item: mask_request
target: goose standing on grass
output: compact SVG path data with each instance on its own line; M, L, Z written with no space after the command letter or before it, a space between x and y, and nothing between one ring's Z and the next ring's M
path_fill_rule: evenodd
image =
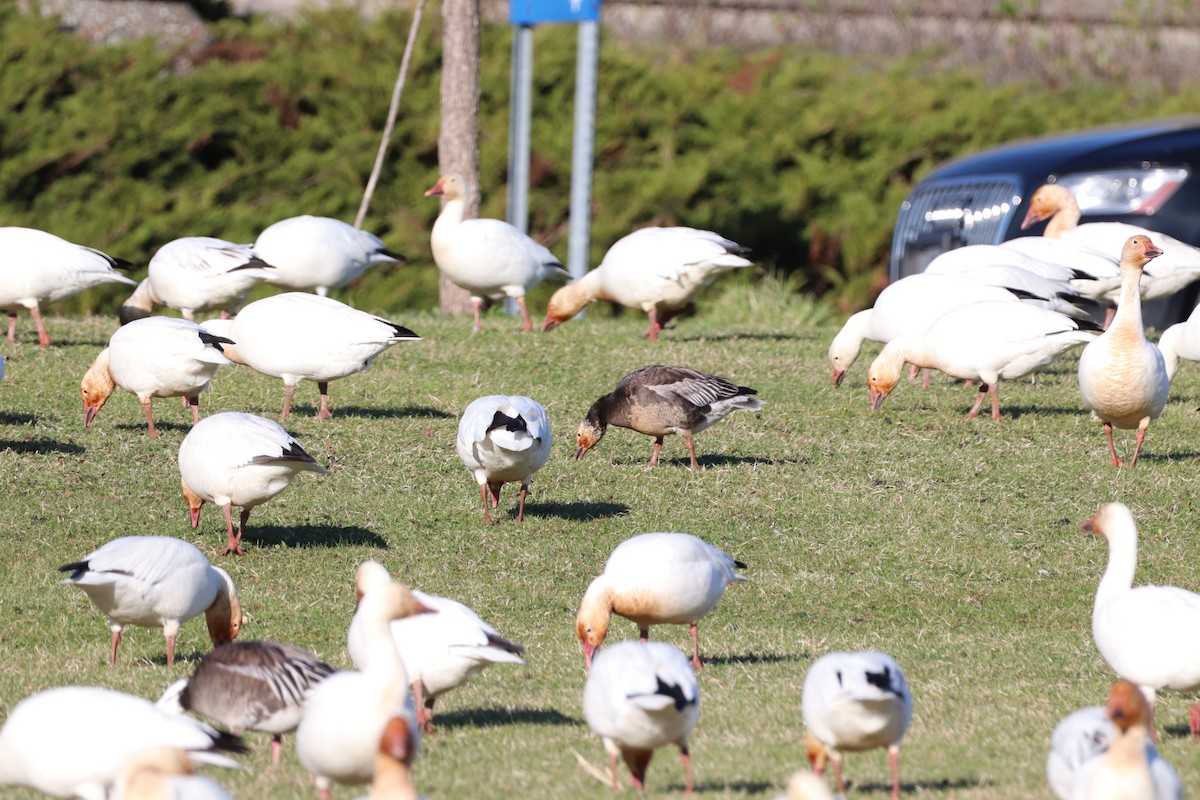
M524 332L532 331L533 323L525 302L525 293L545 279L568 280L570 275L552 252L506 221L487 218L464 219L467 184L461 174L442 175L434 186L425 192L425 196L444 196L445 202L431 232L432 253L438 268L449 280L470 292L474 318L473 332L481 328L481 312L486 298L513 297L521 311Z
M238 764L219 751L243 753L247 751L238 738L223 734L195 720L161 710L148 700L108 689L88 686L65 686L45 690L17 702L0 730L0 785L25 786L55 797L105 800L124 763L132 756L151 748L168 747L185 750L193 763L236 768Z
M84 406L84 425L90 426L117 386L136 395L145 412L150 438L157 438L151 404L153 397L183 397L192 410L193 427L199 420L199 395L207 389L219 366L231 363L223 354L222 345L233 343L230 339L214 335L193 322L167 317L148 317L122 326L111 336L108 347L101 351L81 381L80 390Z
M1100 333L1100 327L1089 321L1073 319L1057 312L1022 303L982 302L957 308L938 318L922 333L893 339L882 350L870 367L867 381L872 411L878 411L888 395L900 382L905 363L941 371L956 378L980 381L979 394L967 416L972 419L978 414L986 394L991 396L991 419L1000 420L998 381L1023 377L1050 363L1068 350L1091 341Z
M576 631L584 651L586 664L590 669L595 652L606 638L612 614L617 613L638 625L640 641L648 641L650 626L660 624L688 624L693 646L692 663L697 669L701 667L698 645L698 621L715 607L729 584L747 579L733 570L747 567L727 553L695 536L684 533L647 533L632 537L618 545L609 556L602 574L593 580L586 591L577 614Z
M546 331L569 320L595 300L605 300L646 312L650 325L647 335L651 342L656 342L658 334L674 316L694 311L696 295L721 275L734 269L751 266L748 249L714 232L685 227L649 227L630 233L612 245L599 266L575 282L560 289L551 297L542 331Z
M467 606L454 600L413 590L412 595L429 611L392 621L390 628L414 694L417 717L423 732L431 734L434 703L437 697L476 676L491 664L504 663L524 665L523 646L504 638ZM369 668L371 652L363 618L357 612L348 630L348 648L351 659L359 670ZM358 583L363 594L392 581L387 569L377 562L367 561L360 565Z
M823 775L826 758L833 762L838 795L845 796L845 789L842 771L842 753L886 747L893 777L891 800L898 800L900 791L899 764L899 746L912 718L912 697L905 677L898 663L890 656L877 651L828 653L812 664L805 677L802 696L802 711L806 732L806 751L815 771Z
M40 347L47 347L51 342L41 318L40 303L49 303L64 299L89 288L107 283L123 283L134 287L137 283L117 273L114 268L129 269L129 262L113 258L97 250L72 243L41 230L18 227L0 227L0 308L8 311L8 342L15 341L17 309L28 309L36 325Z
M315 418L330 418L328 382L365 370L379 354L397 342L421 339L415 333L401 326L326 297L296 292L277 295L252 302L242 309L227 330L236 344L236 359L261 373L283 379L285 387L281 418L289 417L296 385L302 380L317 381L321 403Z
M1104 706L1092 706L1075 711L1060 721L1053 732L1046 767L1048 782L1054 794L1062 800L1072 800L1078 776L1087 764L1107 751L1114 737L1114 726ZM1153 800L1180 800L1182 796L1182 784L1174 768L1160 756L1148 736L1145 742L1145 756L1148 762L1154 786Z
M1172 381L1179 368L1181 361L1200 361L1200 305L1191 312L1186 322L1173 324L1165 330L1160 337L1157 345L1163 357L1168 379Z
M1083 524L1083 529L1104 537L1108 543L1108 564L1097 589L1092 616L1092 631L1099 652L1118 675L1139 685L1145 693L1150 706L1150 725L1153 732L1153 714L1156 690L1164 688L1192 693L1200 688L1200 638L1194 633L1200 629L1200 595L1174 586L1132 586L1136 566L1138 539L1136 524L1128 507L1116 502L1103 505L1092 519ZM1200 735L1200 702L1191 707L1189 723L1192 736Z
M232 800L231 796L216 782L206 777L193 775L193 766L185 751L172 747L156 747L132 755L123 762L114 785L111 800Z
M587 677L583 697L585 717L591 729L602 738L608 757L612 788L619 789L617 758L621 757L629 768L634 786L644 791L646 772L654 750L669 743L678 745L684 770L686 794L693 794L694 780L687 738L699 717L700 695L694 672L686 657L676 648L657 642L642 643L620 642L598 655Z
M189 508L192 528L198 527L201 507L206 500L221 507L227 527L227 545L222 554L243 554L240 544L251 510L284 490L296 476L305 471L326 472L281 426L271 420L240 412L225 412L205 419L195 425L181 443L178 458L183 494ZM232 505L242 508L236 534L232 522Z
M58 571L72 573L63 583L79 586L107 618L112 632L110 665L114 666L123 628L130 625L162 628L165 637L167 666L173 665L177 633L182 623L201 614L205 615L210 636L214 646L230 642L238 635L242 622L241 607L231 578L224 570L213 566L195 546L182 540L159 536L132 536L114 539L80 560L60 567Z
M1093 411L1093 418L1101 422L1110 448L1111 464L1118 467L1125 466L1115 451L1112 428L1137 429L1134 453L1128 467L1135 468L1149 423L1160 415L1168 400L1170 380L1162 354L1156 346L1145 338L1142 321L1138 280L1146 264L1161 255L1161 251L1146 236L1131 236L1124 245L1121 258L1122 289L1116 313L1104 334L1088 345L1081 354L1078 369L1079 389L1084 402Z
M379 237L336 219L305 215L283 219L270 225L260 233L252 249L256 255L274 268L267 279L271 283L297 290L313 291L324 297L330 289L343 287L359 278L366 270L376 265L405 261L404 256L387 249Z
M251 245L238 244L214 237L184 237L164 244L149 261L147 276L121 307L120 318L122 324L151 315L155 305L165 305L181 312L185 319L194 321L196 313L203 311L220 311L223 318L237 311L249 292L272 274L274 268L254 253Z
M179 713L189 711L202 714L240 736L247 730L263 731L271 734L272 764L279 765L281 755L281 735L296 729L302 716L307 696L316 685L335 672L334 668L307 651L291 645L268 641L232 642L216 648L204 656L190 678L181 679L168 688L157 704L162 708Z
M529 397L492 395L476 399L467 406L459 423L457 439L457 451L461 461L477 481L487 525L494 524L489 509L489 494L492 507L497 509L503 482L519 482L520 488L517 522L522 522L528 490L533 474L544 466L550 455L552 447L550 424L544 408Z
M735 409L758 411L766 404L760 399L752 397L758 390L732 383L725 379L680 366L650 365L622 377L614 391L599 398L590 408L576 432L576 461L580 459L604 437L608 424L627 428L656 438L649 467L656 467L665 435L674 434L683 436L690 458L690 469L695 472L698 468L693 436L720 421Z

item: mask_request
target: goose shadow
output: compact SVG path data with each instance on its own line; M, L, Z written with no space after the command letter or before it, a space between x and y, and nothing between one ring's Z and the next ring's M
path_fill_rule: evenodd
M355 546L388 549L387 541L374 532L361 527L328 525L323 526L301 525L293 527L272 526L248 527L243 536L243 542L262 547L280 546L302 548Z
M585 724L583 720L565 715L554 709L528 708L512 708L486 708L464 709L435 714L433 722L435 729L494 727L519 724L568 726L576 726Z
M1002 401L1000 406L1001 418L1018 419L1026 415L1037 416L1077 416L1089 413L1086 409L1081 406L1072 407L1031 405L1017 405L1005 406ZM979 411L978 417L982 419L986 418L990 420L990 407L987 400Z
M0 412L0 424L13 425L36 425L40 419L36 416L31 414L18 413Z
M927 791L946 792L985 787L993 785L992 781L978 778L959 778L953 779L943 778L938 780L926 781L901 782L900 786L902 794L907 794L919 791ZM847 781L847 790L852 788L855 792L885 794L890 796L892 789L891 783L877 782L858 784L852 781Z
M786 341L801 341L811 339L816 337L787 333L744 332L746 333L732 332L713 336L693 335L670 337L681 343L700 342L755 341L779 342Z
M812 660L813 656L807 653L803 654L789 654L746 653L720 656L702 656L702 662L705 666L712 665L729 665L733 664L744 665L777 664L806 661Z
M1178 461L1187 461L1200 459L1200 452L1194 451L1189 451L1158 453L1149 453L1144 450L1139 456L1139 461L1145 461L1167 463ZM1131 458L1132 448L1128 448L1129 452L1124 455Z
M79 445L44 439L37 439L26 441L17 441L0 439L0 450L9 450L18 453L45 455L52 453L67 453L75 455L86 453L86 448Z
M758 795L781 792L783 787L776 782L762 781L739 780L727 782L705 782L697 783L694 789L696 793L720 793L725 794L732 793L750 795ZM685 786L680 783L672 783L667 787L667 791L680 792L685 791Z
M764 458L753 456L739 456L719 454L697 455L697 464L701 467L715 467L744 465L757 466L774 466L784 464L800 465L809 463L807 459L785 458ZM682 467L686 470L690 465L690 460L687 455L660 459L660 465L668 465ZM648 460L640 463L648 464ZM631 461L623 463L637 463Z
M1176 725L1165 725L1162 729L1163 733L1173 738L1184 739L1191 739L1191 732L1188 725L1174 724Z
M343 417L348 417L372 419L403 419L407 418L446 419L454 418L454 415L440 409L424 406L386 407L343 406L331 404L331 411L334 420ZM316 406L300 405L293 407L293 413L299 415L315 416L317 410Z
M554 502L527 503L525 510L526 516L543 517L553 517L575 521L585 521L622 516L630 513L630 509L626 504L606 502ZM518 509L514 508L507 512L509 517L515 520Z
M185 434L192 429L192 425L162 420L155 418L155 427L156 431L170 431L181 432ZM144 434L148 434L148 424L144 421L136 423L119 423L114 426L117 429L125 431L139 431Z

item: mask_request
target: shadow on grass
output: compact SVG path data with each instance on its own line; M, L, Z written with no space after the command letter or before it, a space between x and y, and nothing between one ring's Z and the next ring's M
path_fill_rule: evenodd
M778 794L781 789L780 784L761 781L744 781L718 782L702 782L695 785L695 793L717 793L724 794L733 793L751 795ZM682 793L686 789L683 783L672 783L667 787L667 791ZM628 775L622 775L622 778L627 780Z
M387 542L377 534L367 529L355 526L306 526L286 527L274 526L256 527L250 524L243 536L243 543L265 547L281 545L288 547L308 548L319 547L363 546L385 549L389 548Z
M747 653L722 656L702 656L702 663L707 666L715 665L744 664L748 665L785 663L811 660L813 656L807 653L803 654L771 654Z
M1166 725L1160 730L1168 737L1182 739L1191 739L1191 733L1188 725L1175 724L1177 725Z
M341 406L331 402L331 411L334 421L341 417L348 417L374 419L391 419L414 418L441 419L453 418L453 415L440 409L424 406L385 407ZM305 405L299 405L292 408L293 415L314 417L318 407Z
M0 450L9 450L16 453L38 454L43 455L53 453L68 453L77 455L86 452L86 448L79 445L51 440L37 439L26 441L17 441L0 439Z
M1163 453L1147 452L1144 448L1139 457L1139 462L1147 461L1151 462L1168 463L1178 461L1191 461L1200 460L1200 452L1194 451L1174 451ZM1133 449L1132 445L1122 450L1118 443L1118 453L1127 464L1132 455ZM1104 463L1108 464L1108 455L1105 450ZM1146 446L1152 446L1148 442Z
M1077 416L1086 415L1090 413L1084 406L1063 407L1035 405L1019 405L1005 406L1002 398L1000 407L1002 419L1006 417L1017 419L1025 415L1040 416ZM982 418L990 415L990 401L985 400L984 407L981 408L979 415Z
M815 339L817 334L807 335L801 335L790 333L764 333L760 332L752 333L743 333L734 332L715 336L686 336L670 337L682 343L689 342L712 342L735 341L767 341L771 342L792 341L805 341Z
M944 778L939 780L912 782L901 782L901 793L906 794L918 791L926 791L945 792L992 786L992 781L986 779L972 778L962 778L950 779ZM848 795L851 788L856 793L873 793L890 795L892 788L891 783L885 783L881 782L858 784L852 781L847 781Z
M33 425L38 423L38 417L32 414L0 412L0 424L13 425Z
M175 431L183 433L184 435L192 429L191 423L183 424L169 421L159 420L157 413L155 416L155 427L157 432L168 431ZM148 435L148 428L147 424L144 420L138 423L119 423L114 426L116 429L133 432L139 432L144 435ZM103 421L99 425L103 426Z
M477 709L465 709L435 714L433 721L435 729L442 729L488 727L519 724L544 725L583 725L584 721L578 718L567 716L554 709L524 708L509 709L503 708L479 708Z
M628 506L620 503L580 501L582 502L564 503L549 502L527 503L525 510L526 516L541 517L554 517L576 521L588 521L625 515L630 511ZM515 507L507 511L509 518L515 520L517 512Z

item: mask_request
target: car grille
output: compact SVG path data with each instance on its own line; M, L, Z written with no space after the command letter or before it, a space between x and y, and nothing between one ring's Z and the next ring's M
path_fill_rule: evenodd
M940 253L968 244L996 244L1002 241L1021 200L1019 179L1008 176L922 181L902 205L895 228L889 271L890 281L923 271L930 261Z

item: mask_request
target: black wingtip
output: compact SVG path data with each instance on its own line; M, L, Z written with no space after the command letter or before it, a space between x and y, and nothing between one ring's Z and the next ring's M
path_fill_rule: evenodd
M202 329L199 333L199 337L204 344L213 346L214 348L223 353L222 344L229 344L234 345L237 343L230 339L212 334Z
M227 732L218 730L217 734L214 738L214 749L218 751L246 755L252 752L241 737Z
M735 568L746 569L748 568L748 565L745 563L735 559L734 564Z
M70 579L74 580L90 569L88 561L81 561L67 564L59 567L58 572L71 572Z
M1086 319L1082 320L1076 320L1078 329L1082 331L1090 331L1102 333L1104 332L1104 328L1099 324L1091 320Z
M419 335L407 328L393 323L389 323L395 331L394 338L405 339L421 339Z
M408 264L408 259L402 254L385 248L378 251L381 254L392 258L401 263Z
M131 271L137 267L134 263L124 259L112 257L110 256L113 268L124 271Z
M1011 287L1004 287L1018 298L1024 300L1039 300L1044 301L1048 299L1031 292Z
M236 271L246 269L258 268L275 269L274 265L267 262L257 256L252 256L248 261L234 268L229 271Z

